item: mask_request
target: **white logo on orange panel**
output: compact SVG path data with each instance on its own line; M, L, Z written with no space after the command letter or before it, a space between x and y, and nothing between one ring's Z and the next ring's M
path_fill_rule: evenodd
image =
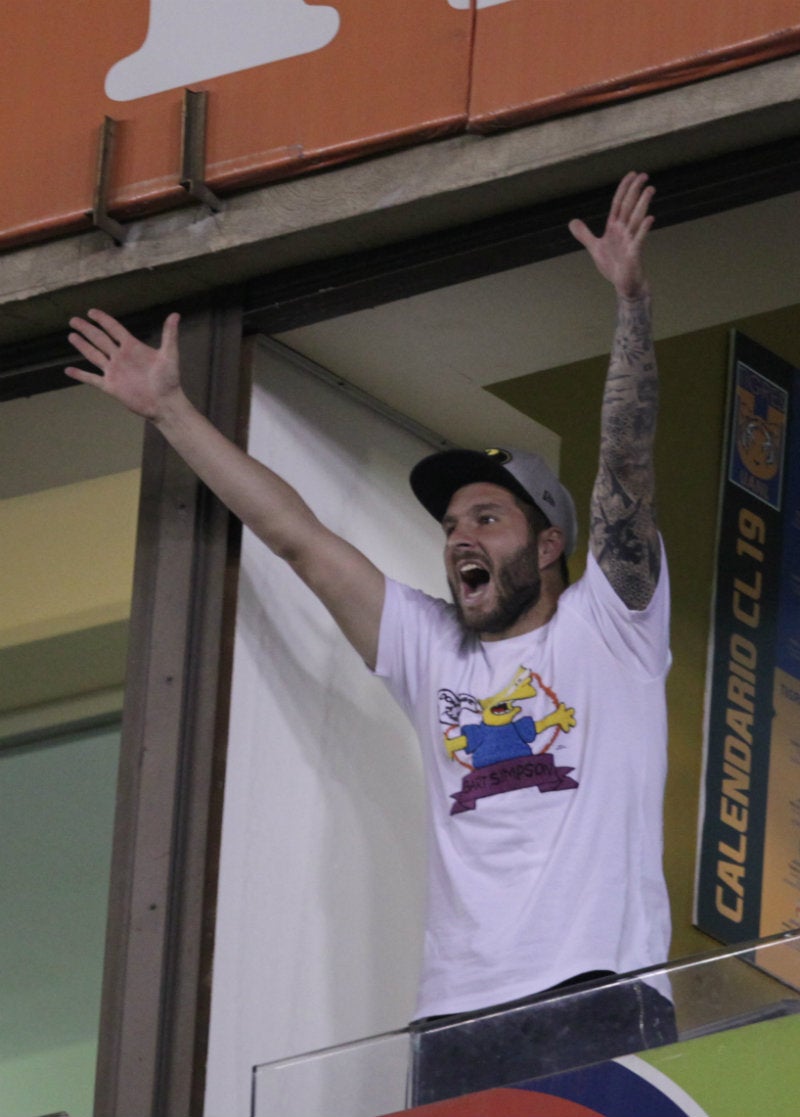
M115 63L106 75L105 92L112 100L127 101L315 51L329 44L337 34L340 21L338 11L332 6L309 5L303 0L150 0L150 14L147 35L139 50Z
M447 0L451 7L463 10L469 9L471 5L471 0ZM477 0L477 9L493 6L498 4L510 2L510 0Z

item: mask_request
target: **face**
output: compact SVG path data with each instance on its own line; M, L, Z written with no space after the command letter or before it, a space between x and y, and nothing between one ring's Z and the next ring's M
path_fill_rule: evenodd
M454 494L443 521L446 538L445 563L448 580L463 627L489 638L501 639L538 602L541 590L537 543L527 517L512 494L502 487L489 483L478 483L465 486Z

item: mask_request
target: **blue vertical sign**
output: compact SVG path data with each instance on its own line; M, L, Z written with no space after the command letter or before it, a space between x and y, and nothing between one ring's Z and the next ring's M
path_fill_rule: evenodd
M779 665L784 664L800 678L800 476L800 374L792 366L739 333L733 341L727 416L726 449L721 486L716 570L707 689L704 779L695 908L699 928L726 943L740 942L790 928L790 918L765 926L763 895L768 874L785 870L765 863L769 830L784 823L768 816L775 790L770 788L770 772L775 756L775 700ZM798 683L798 734L800 738L800 687Z

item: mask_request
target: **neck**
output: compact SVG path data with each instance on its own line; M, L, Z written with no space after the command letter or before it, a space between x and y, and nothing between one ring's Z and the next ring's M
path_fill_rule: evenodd
M560 578L554 578L543 577L541 593L537 601L517 618L512 624L500 632L480 633L479 637L482 642L494 642L511 638L531 632L546 625L552 618L557 610L558 600L565 587L561 583Z

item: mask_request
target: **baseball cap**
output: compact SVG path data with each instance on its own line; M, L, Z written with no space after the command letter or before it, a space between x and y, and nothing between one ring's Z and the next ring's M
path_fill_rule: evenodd
M439 522L443 520L453 494L463 486L478 482L490 482L505 488L517 496L535 504L552 525L563 532L565 544L564 554L568 556L574 551L577 537L577 521L572 497L540 455L518 450L494 448L481 451L453 449L436 453L425 458L414 467L410 475L410 484L418 500Z

